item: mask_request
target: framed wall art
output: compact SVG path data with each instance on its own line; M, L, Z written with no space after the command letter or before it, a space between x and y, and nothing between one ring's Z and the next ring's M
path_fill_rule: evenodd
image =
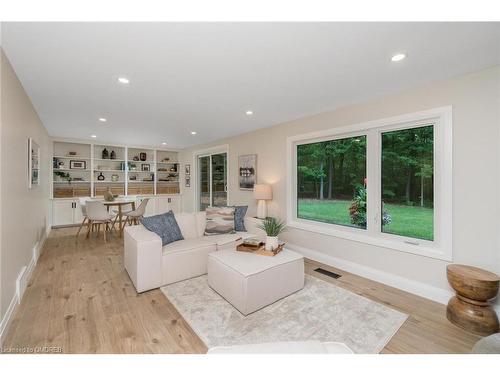
M256 172L257 154L252 154L248 155L239 155L239 186L240 190L253 190L256 182Z
M28 140L28 186L30 189L35 186L40 184L39 178L40 174L40 149L38 144L30 137Z
M74 160L70 160L70 169L86 169L86 161Z

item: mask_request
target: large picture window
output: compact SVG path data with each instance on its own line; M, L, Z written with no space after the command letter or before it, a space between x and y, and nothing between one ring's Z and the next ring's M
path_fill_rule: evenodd
M433 151L433 125L413 128L382 133L382 156L381 160L382 170L382 217L381 228L383 232L420 239L432 241L434 237L434 212L433 208L434 204L433 173L434 168Z
M336 129L292 137L288 139L291 163L290 168L287 217L289 226L437 258L451 260L451 108L447 107Z
M297 217L307 219L366 229L366 193L365 189L366 173L366 136L358 136L343 139L339 139L300 145L297 148Z

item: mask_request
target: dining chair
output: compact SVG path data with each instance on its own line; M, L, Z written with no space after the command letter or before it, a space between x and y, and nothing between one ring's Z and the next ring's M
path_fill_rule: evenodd
M123 213L123 214L126 218L123 224L122 231L128 222L130 226L131 224L132 226L132 220L137 226L138 222L138 219L142 218L145 213L146 208L149 200L149 198L144 198L141 202L138 208L132 211L128 211Z
M87 236L85 237L89 238L90 232L92 227L97 226L97 237L99 234L102 223L103 226L103 233L104 241L107 243L106 232L111 229L110 225L115 217L114 215L109 213L106 207L102 202L98 201L93 201L91 200L86 202L86 211L89 222L88 223Z
M133 200L135 205L138 200L139 200L137 195L126 195L122 196L121 197L121 198L125 198L130 201L130 205L132 205L132 202ZM115 218L113 222L113 229L119 218L119 210L114 208L112 208L111 211L115 216ZM125 213L134 211L133 210L131 206L130 209L124 211L122 207L122 216L125 216ZM124 224L123 227L124 229Z
M89 197L80 197L79 199L78 197L79 204L83 218L83 220L76 234L76 237L78 237L80 232L83 227L88 221L87 213L86 208L86 202L92 199Z

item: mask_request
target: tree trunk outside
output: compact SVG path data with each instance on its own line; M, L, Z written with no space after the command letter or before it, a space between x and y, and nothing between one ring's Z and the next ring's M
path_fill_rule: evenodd
M408 172L406 186L406 190L405 195L407 204L409 204L410 200L411 188L412 168L410 168Z
M324 178L323 174L321 174L320 181L320 194L319 199L322 200L324 199ZM324 162L322 161L321 160L320 167L321 173L323 170L324 166Z
M341 179L340 183L343 184L340 186L344 187L346 182L344 172L344 154L341 154L340 156L339 169L339 178ZM355 168L354 170L356 170Z
M330 200L332 199L333 181L334 168L333 167L333 159L330 155L329 159L328 163L329 163L328 183L328 199Z
M423 207L424 205L424 179L423 172L421 172L421 182L420 186L421 190L420 197L420 206Z

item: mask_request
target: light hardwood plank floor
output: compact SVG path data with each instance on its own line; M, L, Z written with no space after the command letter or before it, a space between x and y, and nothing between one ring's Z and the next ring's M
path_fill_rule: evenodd
M106 245L102 238L86 240L84 234L75 240L76 227L52 230L21 303L16 311L3 348L38 347L48 346L62 348L62 353L205 353L207 348L159 289L137 295L123 266L123 240L113 235ZM410 315L408 319L386 346L382 353L468 353L479 338L449 323L446 318L445 306L382 284L309 260L305 264L307 273ZM340 279L333 279L313 271L319 266L342 275Z

